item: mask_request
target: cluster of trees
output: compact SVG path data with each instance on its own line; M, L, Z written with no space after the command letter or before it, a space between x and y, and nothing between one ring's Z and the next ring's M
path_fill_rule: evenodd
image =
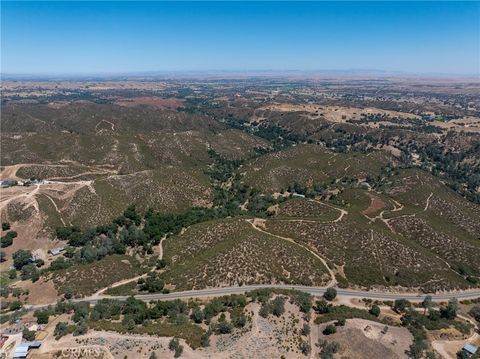
M204 221L219 217L217 209L203 208L192 208L180 214L163 214L150 209L143 216L139 213L134 205L129 205L121 216L117 217L109 224L83 230L76 226L60 227L56 228L56 234L59 239L69 241L64 253L64 257L60 257L52 262L50 269L56 270L65 268L75 263L90 263L113 254L125 254L128 247L140 248L144 253L153 254L153 245L158 245L163 236L177 234L185 227Z
M16 311L22 308L23 307L23 303L22 302L18 300L15 300L10 303L8 308L10 312L11 311Z
M312 307L312 296L309 294L304 292L298 291L293 291L290 297L292 302L298 306L301 312L305 313L309 313Z
M30 329L24 328L22 332L22 336L24 340L29 341L34 341L35 339L36 333L37 332L33 331L28 330Z
M259 311L259 315L265 318L270 314L272 314L276 316L276 317L280 317L284 313L285 309L285 298L281 296L277 296L277 297L270 301L266 302L263 303Z
M422 358L427 348L427 338L426 329L431 330L436 330L447 327L454 323L453 321L456 317L458 308L458 301L454 299L449 300L447 305L437 310L433 308L432 298L428 295L421 304L424 309L424 314L420 313L413 308L410 302L405 299L399 299L394 301L392 308L397 312L403 314L401 319L402 325L409 329L414 338L414 343L410 346L408 354L413 358Z
M265 124L266 123L261 123L256 127L249 130L257 136L267 140L271 143L274 149L277 150L290 146L297 143L305 142L308 137L306 134L300 134L283 128L278 126Z
M213 202L219 217L233 216L241 213L240 206L248 200L247 207L248 211L258 216L264 216L268 215L267 210L272 205L282 202L283 198L274 199L271 195L262 193L256 189L241 183L241 177L238 168L244 161L226 159L221 156L212 149L209 149L209 155L214 162L207 172L210 175L213 189ZM259 150L252 156L254 157L268 150Z
M449 185L468 199L480 204L480 194L476 191L480 184L480 175L478 171L478 165L473 161L465 161L466 158L475 158L476 154L480 152L480 144L476 144L467 150L461 151L455 151L445 150L445 146L439 141L424 144L411 140L403 144L398 142L398 138L403 132L414 133L442 133L441 129L428 123L426 118L420 119L413 118L404 119L386 116L382 114L365 114L360 120L350 121L356 123L335 124L331 132L332 125L319 126L312 132L304 129L301 133L291 129L286 129L274 124L266 122L247 123L246 119L236 118L230 113L224 121L230 127L240 129L265 139L271 143L274 151L299 143L323 143L326 147L338 152L356 152L367 153L373 150L371 145L386 145L395 142L395 146L402 148L402 158L407 165L412 165L411 159L407 154L414 152L419 153L426 169L431 170L434 175L440 175L449 179ZM371 131L359 130L357 123L380 122L386 120L396 125L380 124L380 129ZM407 121L410 125L407 131L403 126ZM210 103L205 109L212 108ZM201 108L196 109L202 113ZM314 133L315 139L311 138ZM396 126L397 123L403 127Z
M475 306L470 309L469 313L477 322L477 330L480 334L480 306Z
M164 288L165 282L160 279L159 278L159 274L155 272L149 272L146 279L141 278L136 282L139 286L140 291L146 291L152 293L164 291L165 293L169 291L164 290Z
M249 211L257 216L263 217L271 214L267 211L269 207L283 202L287 199L281 196L275 199L272 195L268 194L263 194L253 188L250 192L250 196L248 200L248 203L246 207Z
M6 235L1 237L0 242L0 247L2 248L10 246L13 242L13 239L17 236L17 232L11 231L6 234ZM3 222L1 226L2 231L6 231L10 230L11 226L9 222ZM6 259L6 254L2 251L0 251L0 262L4 262Z
M206 333L203 334L201 338L201 345L206 348L209 344L209 338L212 333L223 334L227 334L232 332L233 328L242 328L246 325L247 319L246 315L244 313L244 307L246 303L246 299L243 295L238 297L234 296L231 300L224 301L227 297L218 301L216 300L207 304L203 311L195 302L192 308L191 314L191 318L195 323L199 324L203 322L209 323L209 328ZM210 318L221 313L217 323L212 323ZM225 311L229 309L231 322L226 320Z
M325 292L323 296L326 300L331 301L332 301L336 298L337 294L337 290L335 288L329 287Z
M194 224L214 219L224 217L220 210L213 208L193 207L182 213L178 214L163 214L152 210L148 210L144 217L144 226L143 231L146 235L147 239L157 244L164 235L171 235L178 234L184 228Z
M324 335L328 335L335 334L337 330L335 325L329 324L331 325L327 325L322 332Z
M180 346L179 339L175 337L171 339L169 343L169 349L174 352L174 357L176 358L180 357L183 351L183 347L181 344Z
M322 340L321 337L318 341L317 346L320 350L320 351L319 355L320 359L332 359L334 358L334 354L338 352L340 348L340 346L337 342L333 341Z
M315 302L315 311L319 314L324 314L329 313L331 312L333 308L332 304L328 303L326 300L322 299Z
M328 183L315 183L310 187L308 187L299 183L299 182L296 181L288 185L287 191L292 194L295 193L303 195L307 197L308 198L313 198L317 196L321 195L325 193L329 185ZM331 180L334 182L335 180L336 179Z
M121 302L108 299L99 300L93 308L90 315L90 320L118 320L122 314L124 316L122 322L128 330L133 330L136 325L140 325L149 320L153 320L164 318L176 322L183 322L189 318L196 323L203 323L210 324L211 319L215 316L228 310L231 310L232 326L245 326L246 318L243 314L243 309L247 302L246 296L240 295L234 295L214 299L205 305L203 310L196 304L189 305L181 300L167 301L157 301L153 305L149 306L144 302L133 297L129 297L126 302ZM217 330L224 331L225 323Z
M90 263L112 254L124 254L126 250L126 246L124 242L119 239L119 228L115 223L107 226L100 226L82 231L79 227L74 226L64 227L60 227L56 229L56 234L59 239L68 241L68 245L65 249L64 254L71 262L66 261L61 257L55 260L52 264L51 270L62 269L72 264L72 262L85 262Z
M8 231L5 235L0 238L0 247L3 248L8 247L13 244L13 239L17 237L17 232L15 231Z
M365 139L363 134L359 133L350 132L349 130L339 126L334 129L334 132L328 131L321 136L320 137L325 146L330 149L337 152L344 153L355 150L356 147L360 149L354 152L361 152L367 147L363 144Z
M37 324L47 324L51 316L74 312L72 318L73 323L69 324L66 322L61 322L57 323L54 332L55 337L58 339L66 334L81 335L86 333L88 329L88 323L87 323L89 311L89 304L84 302L78 303L64 302L60 302L55 306L40 310L35 310L34 315L37 319ZM35 336L35 332L29 332L23 331L23 337L28 341L34 340Z
M475 306L470 309L469 313L480 325L480 306Z
M276 308L276 313L283 313L282 309L284 302L284 297L276 297L282 299L274 299L278 301L274 302L270 300L275 291L275 290L267 288L262 288L260 289L254 290L247 293L247 297L251 298L252 302L257 302L267 309L263 309L267 315L273 312L272 302ZM295 290L292 290L287 293L281 292L283 294L288 295L290 302L298 306L301 312L305 313L309 313L312 307L312 296L307 293Z
M48 322L48 317L55 313L74 312L72 317L73 325L64 322L58 323L54 334L58 338L69 333L77 335L88 331L88 321L111 321L120 322L122 328L127 331L134 331L138 325L145 325L152 320L162 319L174 324L184 324L190 319L197 324L204 323L209 325L208 331L201 336L201 346L209 346L209 338L212 333L228 334L236 327L244 327L247 321L244 308L247 303L247 297L243 295L233 295L214 299L206 304L203 309L196 303L187 303L180 300L151 302L150 305L131 296L124 302L108 299L103 299L97 302L94 307L90 309L88 303L84 302L76 303L60 302L56 308L35 312L38 322ZM230 311L230 321L226 320L225 311ZM211 319L219 314L219 320L213 323Z
M434 175L442 177L446 179L449 186L454 190L464 196L469 200L476 203L480 203L480 195L477 190L480 186L480 174L478 170L478 163L472 159L478 158L478 153L480 153L480 142L467 149L459 151L455 151L445 148L445 144L439 141L434 141L426 144L422 144L415 142L409 143L403 146L402 150L406 153L417 153L420 157L423 169L428 170ZM407 155L406 159L407 163L410 159Z
M73 333L77 330L75 325L70 325L66 322L61 321L56 324L54 331L54 335L56 339L57 340L58 340L62 337L68 334Z
M17 270L21 272L21 279L26 280L30 279L34 282L38 280L40 276L40 272L38 268L44 266L44 261L40 259L35 258L29 250L25 250L21 249L13 253L12 257L13 259L13 267ZM16 272L14 270L11 274L16 276Z
M380 315L381 311L380 307L378 305L374 304L373 304L368 312L376 317L378 317Z
M49 310L38 310L33 313L34 317L37 318L37 323L40 324L48 324L51 313Z
M230 296L226 296L214 299L205 305L203 312L204 318L206 323L210 323L211 319L215 316L222 312L224 312L228 310L232 310L236 308L244 308L247 304L247 297L244 295L232 295Z
M300 352L304 355L307 356L309 355L311 351L311 347L309 343L307 341L301 340L300 339L299 348Z

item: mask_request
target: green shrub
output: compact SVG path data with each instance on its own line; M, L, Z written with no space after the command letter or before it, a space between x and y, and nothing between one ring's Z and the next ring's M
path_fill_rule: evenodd
M331 288L327 288L327 289L323 296L326 300L331 301L332 301L336 298L337 294L337 293L336 289L329 287Z
M35 339L35 332L33 331L31 331L26 328L24 328L22 332L22 337L27 341L34 341Z
M16 301L11 302L9 306L9 310L12 311L18 310L18 309L22 308L23 305L21 301L16 300Z
M47 311L35 311L33 316L37 318L37 323L40 324L48 324L50 313Z
M378 317L380 315L381 311L379 306L374 304L371 308L370 307L369 313L375 316L376 317Z
M334 334L336 333L336 329L337 330L335 325L327 325L323 331L322 333L325 335L329 335Z
M24 266L30 263L32 258L32 254L30 251L21 249L15 252L14 252L12 256L13 260L13 265L17 270L21 270L23 266Z

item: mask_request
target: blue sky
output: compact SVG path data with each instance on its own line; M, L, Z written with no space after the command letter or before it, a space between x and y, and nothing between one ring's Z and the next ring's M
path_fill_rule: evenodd
M107 73L151 71L256 70L334 70L369 69L423 73L479 74L480 2L217 2L24 2L2 1L1 9L2 73Z

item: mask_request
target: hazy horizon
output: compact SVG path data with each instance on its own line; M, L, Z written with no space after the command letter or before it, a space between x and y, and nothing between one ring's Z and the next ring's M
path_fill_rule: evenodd
M416 73L397 71L378 70L370 69L359 69L331 70L327 69L311 70L263 70L259 69L243 70L232 70L182 70L174 71L162 70L158 71L116 72L90 73L86 72L82 73L0 73L0 78L4 81L85 81L95 80L102 81L174 79L188 79L197 80L208 79L231 80L248 78L271 79L277 78L296 79L300 80L309 79L347 79L351 78L364 79L416 79L449 80L470 81L479 80L479 74L426 73Z
M456 76L460 77L479 76L475 73L456 73L434 72L413 72L397 70L363 69L346 68L344 69L312 69L308 70L300 69L260 69L253 68L249 69L213 69L197 70L193 69L173 70L148 70L108 72L109 71L99 72L87 72L89 71L79 72L1 72L1 75L12 76L134 76L153 75L176 74L226 74L230 73L241 74L271 74L275 75L304 74L327 74L350 75L360 75L369 74L383 76L397 75L401 76L405 75L420 76Z

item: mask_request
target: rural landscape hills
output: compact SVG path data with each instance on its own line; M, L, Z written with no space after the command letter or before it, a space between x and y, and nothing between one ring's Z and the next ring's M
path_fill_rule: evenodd
M57 328L51 351L64 339L76 344L77 335L101 330L138 335L137 340L151 334L181 339L186 357L229 357L252 343L253 330L266 342L265 326L276 333L278 344L269 355L295 358L330 350L333 342L346 357L362 357L367 350L357 351L336 337L332 343L322 331L330 320L350 319L352 335L372 321L375 335L366 346L386 357L403 357L407 351L428 355L448 347L441 334L444 329L457 339L474 332L475 319L471 314L480 285L480 88L475 80L384 77L342 77L306 78L286 77L202 78L130 78L119 80L50 81L6 81L2 82L1 188L2 254L2 313L6 323L31 314L56 317L62 309L65 327ZM444 314L441 318L414 317L399 299L428 295L466 296L460 307L464 320ZM344 298L333 306L321 300L312 306L311 290L344 290L357 298L354 304ZM224 287L226 296L208 301L200 293ZM165 342L165 355L174 355L181 344ZM196 291L200 294L188 306L178 298ZM395 345L382 330L398 331ZM295 323L286 330L272 317ZM361 300L363 295L354 293L371 293L376 302ZM439 313L449 308L446 302L437 304ZM159 301L148 307L141 299ZM118 337L108 339L109 350ZM311 288L303 292L289 288Z
M480 1L22 1L0 1L0 359L480 359Z

